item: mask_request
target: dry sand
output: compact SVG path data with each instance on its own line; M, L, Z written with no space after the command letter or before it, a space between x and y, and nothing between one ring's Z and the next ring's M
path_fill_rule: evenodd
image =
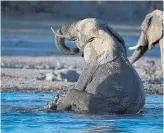
M62 56L47 56L41 57L19 56L11 56L13 57L7 56L9 57L6 56L2 57L1 67L1 90L2 92L7 91L24 91L28 92L29 91L38 92L42 91L43 92L52 92L56 91L63 92L67 91L69 89L74 87L75 83L71 82L52 81L38 80L37 81L37 77L39 77L40 73L46 73L51 72L56 69L68 68L71 67L75 69L80 72L83 66L84 61L82 57L78 57L70 56L66 57ZM134 66L140 76L142 80L144 85L145 91L148 94L157 94L162 95L163 93L163 82L162 71L160 63L160 58L156 58L144 57L134 64Z

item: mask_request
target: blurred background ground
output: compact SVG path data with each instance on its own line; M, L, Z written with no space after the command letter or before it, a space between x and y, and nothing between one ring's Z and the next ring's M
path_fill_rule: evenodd
M163 10L163 1L127 1L129 2L121 1L97 1L93 2L83 1L75 1L73 2L69 1L65 2L49 1L28 1L24 2L8 1L1 1L1 55L2 59L1 64L1 79L2 83L1 87L2 91L17 90L43 91L41 90L53 91L62 88L66 90L74 85L75 83L51 81L38 81L37 78L40 72L47 73L56 69L72 67L78 71L81 71L84 61L80 54L73 56L66 56L57 51L54 44L54 38L51 30L50 29L51 25L56 30L63 24L71 23L71 22L90 17L100 18L100 19L104 20L122 36L126 42L127 48L137 42L140 34L140 26L146 14L156 9ZM152 50L147 52L144 58L142 58L134 64L134 66L140 75L145 87L146 93L157 94L162 94L163 90L163 85L162 72L160 64L160 54L159 45L157 45ZM128 56L130 56L132 52L128 50ZM68 41L67 45L71 45Z
M112 21L115 23L119 23L122 21L126 23L127 22L131 22L133 23L142 21L147 13L153 11L154 9L158 9L162 10L163 6L162 1L71 1L48 1L50 2L44 1L28 1L24 2L18 1L3 1L1 2L2 8L2 16L11 19L15 18L13 19L19 18L17 19L38 20L36 19L45 20L64 20L77 20L82 19L88 17L94 17L99 18L105 20Z

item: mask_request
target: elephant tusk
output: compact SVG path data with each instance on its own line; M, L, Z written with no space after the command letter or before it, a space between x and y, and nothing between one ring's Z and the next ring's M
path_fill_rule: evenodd
M62 35L56 33L52 27L51 28L52 32L56 35L55 36L62 38L68 38L66 36Z
M137 45L135 46L129 47L129 50L135 50L139 48L140 46L141 45Z
M51 29L54 34L55 32L51 26Z

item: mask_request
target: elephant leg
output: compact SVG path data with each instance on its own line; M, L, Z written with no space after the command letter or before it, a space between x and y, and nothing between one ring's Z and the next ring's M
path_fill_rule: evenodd
M85 112L89 112L89 107L92 96L92 94L88 94L87 92L83 92L75 89L72 89L68 91L65 95L61 96L58 95L53 98L48 104L43 107L44 110L48 109L52 110L61 111L72 111L80 113Z
M79 78L75 86L75 89L80 90L78 91L84 92L88 84L92 81L92 77L96 69L97 68L88 64L85 64L85 65Z
M60 96L58 95L54 97L48 104L43 107L44 110L48 109L49 111L49 109L52 110L62 110L67 111L71 110L71 102L67 100L66 96L67 98L66 94L65 96Z
M57 95L48 103L46 104L48 105L43 106L43 109L46 110L47 109L56 110L57 106L57 103L59 99L59 94Z
M56 105L56 110L62 111L61 110L67 111L82 112L88 112L88 107L90 96L90 95L85 92L82 92L75 89L70 89L72 90L69 90L65 96L61 97L60 96L56 104L57 106Z
M53 100L49 102L45 107L44 105L44 109L49 109L59 111L71 111L79 113L98 113L102 112L107 113L115 113L120 114L129 113L133 114L137 112L138 112L138 106L139 104L137 102L137 106L132 104L130 106L130 100L128 96L120 97L122 96L115 97L117 96L111 97L105 97L101 95L96 95L90 94L86 92L82 92L75 89L71 89L73 90L69 90L68 92L65 96L61 96L53 98ZM128 106L127 104L128 102Z
M61 98L60 97L57 103L57 107L56 110L61 111L73 111L79 113L97 113L102 111L103 112L108 112L107 109L108 111L110 107L107 105L109 105L107 101L102 96L98 95L96 95L90 94L84 91L84 92L74 89L70 90L69 90L65 96Z

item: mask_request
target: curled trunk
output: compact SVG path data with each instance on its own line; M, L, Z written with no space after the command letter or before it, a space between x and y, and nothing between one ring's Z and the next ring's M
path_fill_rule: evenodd
M79 52L79 49L77 48L70 48L65 45L64 40L67 39L59 36L54 36L56 37L55 42L56 48L61 52L64 54L69 55L73 55ZM62 35L63 35L63 32L62 32L64 29L64 32L69 32L65 30L68 30L68 28L62 28L62 31L60 28L57 32L57 34Z

